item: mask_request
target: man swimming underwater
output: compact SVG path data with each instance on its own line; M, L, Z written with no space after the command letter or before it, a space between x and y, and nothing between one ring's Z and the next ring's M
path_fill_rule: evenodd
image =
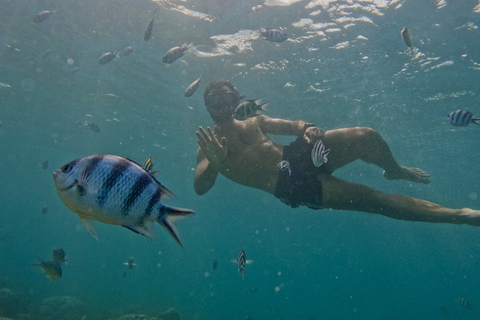
M397 194L387 194L367 186L343 180L332 176L333 171L359 159L374 164L383 169L385 178L389 180L407 180L419 183L430 183L430 175L419 169L400 166L394 158L388 145L376 130L366 127L345 128L326 131L304 121L292 121L270 118L264 115L258 115L241 122L233 118L233 112L243 98L238 91L229 81L219 80L209 84L205 90L204 97L205 105L215 125L214 131L200 127L196 134L198 138L197 167L195 172L194 187L197 194L202 195L209 191L213 186L219 173L237 183L262 190L274 195L286 204L293 207L304 206L314 209L328 208L342 210L360 211L379 214L395 219L415 221L461 224L480 226L480 211L469 209L452 209L424 200ZM331 151L328 156L328 162L319 167L314 166L310 152L320 138ZM268 138L267 134L297 136L298 138L288 146L278 144Z

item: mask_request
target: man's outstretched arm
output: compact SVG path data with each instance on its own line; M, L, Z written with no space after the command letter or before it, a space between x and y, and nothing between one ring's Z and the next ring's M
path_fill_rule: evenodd
M219 173L210 165L210 163L203 152L200 147L197 154L197 167L195 172L194 183L194 190L198 195L202 195L209 191L213 186Z
M278 135L288 135L301 137L304 136L308 143L315 143L319 139L323 138L324 134L324 131L313 124L309 123L305 121L294 121L279 119L275 119L264 116L261 116L261 127L263 132Z

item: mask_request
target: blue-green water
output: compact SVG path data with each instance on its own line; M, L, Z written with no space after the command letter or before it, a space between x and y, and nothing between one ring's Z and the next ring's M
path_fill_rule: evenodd
M220 176L211 192L199 197L193 190L193 171L196 165L196 128L213 124L203 105L202 93L207 83L218 78L229 79L246 97L268 100L270 117L308 120L325 129L367 125L381 132L401 164L422 168L433 176L431 185L383 180L380 168L357 162L336 172L335 176L369 185L386 192L410 195L453 207L479 208L478 127L452 128L445 119L448 112L463 108L480 115L478 84L480 79L479 3L473 0L439 1L283 1L284 6L275 5L275 1L201 1L39 0L0 0L0 135L1 208L0 219L0 288L16 291L16 298L0 300L0 316L22 319L59 319L60 315L39 311L47 298L69 296L84 302L78 313L63 313L64 319L108 319L131 313L154 315L173 307L186 319L456 319L477 319L480 315L479 269L480 232L476 227L406 222L363 213L289 208L270 195L235 184ZM158 224L156 242L122 228L97 223L98 242L84 229L78 217L63 205L55 190L51 173L69 160L97 153L108 153L128 157L141 163L150 155L161 173L158 179L178 197L167 204L196 210L196 215L178 223L184 246L182 250ZM35 264L37 255L47 261L56 247L66 250L68 263L60 280L49 280ZM279 44L258 39L256 29L285 27L290 39ZM168 49L190 41L197 47L169 66L161 61ZM253 264L246 266L244 281L238 273L236 265L230 262L243 247ZM135 52L100 66L97 59L107 51L118 52L131 45ZM416 53L409 52L399 33L405 25L412 31ZM203 72L204 78L196 94L185 99L183 90ZM153 37L145 43L143 31L156 8ZM32 18L43 9L57 11L39 25ZM122 264L132 255L138 267L132 272ZM457 297L467 299L474 309L468 310L456 302ZM96 122L102 132L93 133L84 122ZM292 138L272 137L286 144ZM218 260L218 270L212 271L213 260ZM47 159L48 169L40 166Z

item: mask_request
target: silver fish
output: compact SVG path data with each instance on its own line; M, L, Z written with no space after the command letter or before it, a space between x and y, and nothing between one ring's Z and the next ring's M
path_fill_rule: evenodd
M136 49L132 46L129 46L127 47L118 55L123 56L127 56L131 54L129 53L131 53Z
M328 158L327 157L330 152L330 149L326 149L325 145L324 145L322 140L317 140L313 148L312 147L311 156L312 160L315 167L319 167L328 162Z
M473 118L473 113L467 110L457 110L452 112L448 115L447 119L451 125L456 126L467 126L471 123L476 123L474 124L480 125L479 120L480 122L480 118Z
M115 53L111 52L108 52L104 54L98 59L99 64L103 65L111 61L116 57L118 57L119 56Z
M33 21L36 23L40 23L48 19L51 14L55 13L55 11L52 11L46 10L39 13L33 17Z
M98 240L93 224L93 219L108 224L119 225L155 240L154 220L167 230L177 243L181 246L179 235L174 223L176 219L195 213L191 210L167 206L160 201L173 197L173 193L166 188L149 173L138 164L130 160L116 155L97 154L71 161L54 172L53 177L57 191L62 201L68 208L79 216L86 229Z
M185 51L189 49L193 46L193 42L189 44L185 43L178 47L171 48L165 55L162 59L163 62L169 64L173 63L175 61L184 55Z
M203 74L199 76L194 82L189 85L184 94L185 97L190 97L197 89L198 88L203 75Z
M414 51L413 40L412 36L409 29L406 27L404 27L401 31L401 35L406 45L410 48L412 52Z
M237 120L242 121L255 116L261 115L260 111L267 112L266 107L269 103L259 104L260 99L255 99L257 100L247 100L239 104L234 111L234 118Z
M52 254L53 261L58 263L60 264L65 263L63 264L67 264L67 260L65 258L66 255L64 250L60 248L59 249L55 249Z
M39 258L38 257L39 261L36 265L41 267L42 270L48 278L53 279L60 279L62 276L62 270L59 263L58 263L54 261L44 262Z
M279 29L269 29L261 28L260 33L264 40L266 40L280 43L281 42L285 41L288 37L286 31Z
M237 263L238 268L238 272L242 275L242 279L244 279L244 277L245 265L253 263L253 260L248 260L246 259L246 255L244 249L242 249L239 253L238 257L236 260L232 259L232 262Z
M159 8L157 8L154 13L152 18L148 24L144 32L144 40L146 41L150 40L150 39L152 35L153 27L154 17L158 9Z

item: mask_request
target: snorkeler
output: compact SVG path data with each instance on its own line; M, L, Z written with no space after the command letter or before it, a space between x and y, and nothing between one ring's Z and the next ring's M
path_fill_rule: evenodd
M424 200L397 194L387 194L367 186L343 180L331 175L334 171L358 159L377 165L384 170L384 177L388 180L408 180L413 182L426 184L430 182L430 176L420 169L401 166L396 161L388 145L376 130L366 127L345 128L326 131L304 121L291 121L280 119L274 119L264 115L256 115L243 121L234 120L233 112L243 98L238 91L229 81L221 80L210 83L206 88L204 95L205 105L215 125L214 131L200 127L196 134L198 138L197 167L195 172L194 187L197 194L202 195L209 191L213 186L219 173L237 183L262 190L273 195L291 207L306 206L313 209L326 208L374 213L401 220L474 225L480 227L480 211L469 209L452 209ZM318 167L314 164L312 150L318 140L322 140L326 148L330 149L327 162ZM298 138L288 146L277 144L269 138L266 134L298 136Z

